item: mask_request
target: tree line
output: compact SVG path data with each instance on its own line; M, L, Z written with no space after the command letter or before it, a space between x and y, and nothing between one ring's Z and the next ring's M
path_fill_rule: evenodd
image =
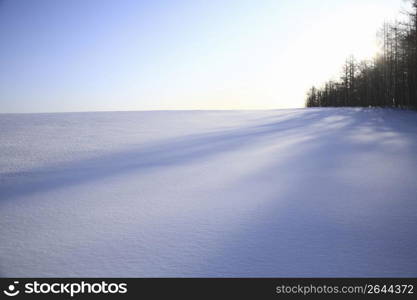
M417 0L411 0L412 10L406 13L407 17L404 22L385 23L380 31L381 53L370 60L364 60L359 62L352 56L346 59L340 79L326 82L321 88L313 87L307 92L306 107L349 106L359 106L366 107L370 106L389 107L417 108Z

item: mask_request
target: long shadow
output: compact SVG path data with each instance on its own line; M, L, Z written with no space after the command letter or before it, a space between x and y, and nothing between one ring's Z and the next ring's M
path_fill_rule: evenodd
M293 118L269 122L259 125L248 127L179 137L148 146L134 146L123 151L107 154L101 156L68 163L52 165L27 171L3 173L0 182L0 197L3 201L22 196L95 181L125 173L140 171L144 172L153 169L186 164L206 159L245 147L251 147L257 142L269 136L276 137L289 134L301 127L313 125L320 122L323 118L334 115L335 112L312 110L297 115ZM342 114L352 114L352 111L346 111Z
M250 128L255 135L262 133L261 139L249 138L248 144L233 145L229 150L238 150L256 143L279 143L290 137L315 136L311 139L302 139L289 149L302 148L286 159L279 159L281 152L277 152L277 162L245 175L240 176L233 185L233 180L216 192L216 208L203 212L196 221L193 209L190 214L166 215L158 221L158 229L152 228L153 234L164 237L157 243L149 242L150 249L157 249L158 257L164 257L155 264L155 252L145 252L140 254L150 259L137 264L127 264L123 275L117 272L111 276L187 276L214 277L225 276L240 277L353 276L415 276L417 267L414 250L417 245L417 221L413 210L407 195L414 195L414 185L403 184L400 192L389 188L390 181L396 177L389 173L381 183L376 179L368 181L362 167L344 181L338 171L351 170L349 163L364 154L372 154L375 149L394 158L396 154L389 149L384 149L383 143L388 139L383 133L392 132L398 134L391 138L410 143L410 137L402 135L404 129L417 124L417 117L406 118L403 124L386 122L391 113L376 110L369 116L363 111L350 110L330 111L319 111L319 117L314 110L301 117L301 124L294 120L272 120ZM121 237L113 237L111 241L121 253L129 254L125 250L132 248L132 240ZM359 132L364 128L381 137L367 141L350 139L350 133ZM88 252L98 252L108 258L114 255L111 251L96 245ZM125 232L127 236L134 236L138 228L133 226ZM202 257L190 263L187 256L193 256L203 253ZM230 131L231 136L240 136L241 131ZM379 170L375 169L367 174L378 176ZM271 194L261 194L266 185ZM400 208L410 206L408 213ZM209 252L200 251L199 248L214 250ZM192 224L193 226L179 226L179 224ZM214 150L224 150L217 145ZM410 146L416 147L416 139ZM222 136L230 136L222 131ZM225 220L225 216L234 221Z
M412 149L417 150L417 140L403 134L405 127L417 126L417 119L415 115L405 118L403 123L383 122L392 116L385 111L378 111L371 120L363 113L357 114L350 112L342 113L356 119L340 130L329 131L320 137L319 141L313 140L303 142L300 146L310 150L289 161L280 162L262 170L260 174L251 174L247 182L258 182L260 178L271 178L276 174L281 174L276 181L277 197L272 196L253 218L242 217L240 229L234 232L224 229L227 238L222 246L223 250L196 267L188 276L229 277L393 277L413 277L417 275L417 261L414 250L417 246L417 221L415 217L416 207L414 203L415 187L410 181L402 182L388 167L382 181L378 169L368 171L366 175L360 173L363 168L356 170L346 166L361 155L372 153L375 149L395 159L397 154L384 147L385 138L370 142L356 142L345 138L350 134L364 127L371 128L376 134L391 131L399 134L396 138ZM347 177L338 172L347 168L354 172ZM404 176L416 175L412 168L404 170ZM368 174L375 175L375 178L367 178ZM392 189L393 181L398 189ZM417 158L409 164L417 163ZM272 178L270 184L274 185Z
M315 133L323 136L327 131L330 135L334 130L326 128L326 118L342 117L341 125L345 128L337 133L337 139L348 133L357 130L356 125L371 125L370 127L380 131L392 131L405 133L410 121L415 122L414 113L409 113L410 118L406 118L402 124L385 122L383 118L389 116L386 110L377 110L377 115L374 109L369 110L373 116L380 115L379 119L371 119L366 115L367 110L339 109L335 115L335 110L311 109L294 116L287 114L287 119L283 118L282 114L278 115L276 120L272 117L268 117L268 121L255 126L198 134L170 139L150 146L133 146L123 151L106 154L101 156L68 163L51 165L27 171L2 173L0 180L0 197L3 201L26 195L95 181L125 173L140 171L144 172L153 169L187 164L196 162L216 156L245 147L251 147L267 138L280 138L287 135L299 134L298 129L304 128L307 134L312 126L321 125ZM338 123L333 119L328 123L329 127ZM343 123L349 121L349 126Z
M276 185L276 195L264 200L260 208L253 207L257 214L241 215L238 208L233 212L242 218L238 227L225 228L221 235L226 236L221 246L217 240L207 242L207 247L221 247L217 255L203 258L184 272L183 262L176 260L177 255L169 261L172 247L178 247L178 254L187 244L194 244L199 237L201 247L205 248L206 236L195 228L186 227L183 231L170 232L169 235L179 235L181 243L158 244L158 252L165 260L159 261L175 267L178 273L141 274L141 269L133 263L129 270L129 276L274 276L374 276L415 275L417 264L413 251L417 247L416 232L417 225L415 219L410 219L411 214L396 219L397 207L401 207L407 199L393 191L382 189L385 197L394 197L398 202L388 206L392 211L385 209L374 212L378 198L372 197L373 203L367 206L366 199L360 199L366 189L373 189L379 198L381 193L374 187L361 182L364 178L360 175L352 182L341 182L337 176L324 176L319 170L329 170L328 174L334 174L358 154L370 152L376 148L384 150L380 141L370 143L347 141L349 134L364 128L371 128L373 133L394 132L401 135L410 128L409 123L417 125L417 117L405 118L403 124L384 122L390 114L382 110L367 116L366 111L352 109L328 110L313 109L286 119L269 117L266 121L254 126L206 133L175 138L157 144L140 147L133 146L127 150L67 164L59 164L26 172L10 173L0 182L0 196L4 200L100 180L132 172L146 172L190 164L248 147L259 147L261 143L273 140L279 142L294 136L313 138L298 143L297 147L308 150L295 154L290 160L280 160L255 174L248 174L243 187L241 177L235 186L226 186L224 195L226 202L233 200L233 194L241 202L253 202L249 193L245 196L241 189L256 191L264 187L258 183L263 180ZM122 236L112 241L120 253L125 253L133 241ZM333 213L342 215L339 219L332 219L332 199L343 202ZM158 222L168 224L178 222L178 216L168 216ZM366 219L372 217L385 224L365 223ZM97 252L104 251L112 258L114 249L107 250L99 248ZM344 209L347 217L354 216L353 220L343 220ZM160 230L167 230L168 226L159 226ZM92 248L88 248L88 253L95 253ZM409 136L399 136L405 139L409 141ZM327 188L338 186L338 190ZM118 277L127 274L113 274ZM207 215L207 219L217 216ZM404 267L404 261L408 263L408 267ZM194 230L196 234L188 234Z

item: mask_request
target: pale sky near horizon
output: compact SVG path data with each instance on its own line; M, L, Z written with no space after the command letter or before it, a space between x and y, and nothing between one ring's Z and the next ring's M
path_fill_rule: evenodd
M360 58L370 57L377 51L376 33L384 21L401 17L400 11L410 6L402 0L212 0L144 1L122 0L118 1L96 0L0 0L0 112L44 112L175 109L266 109L303 107L307 88L338 75L345 58L351 53Z

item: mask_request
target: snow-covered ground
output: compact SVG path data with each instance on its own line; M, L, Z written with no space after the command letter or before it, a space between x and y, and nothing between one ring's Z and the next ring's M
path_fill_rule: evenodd
M245 277L298 276L417 276L417 112L388 109L335 109L330 108L265 111L188 111L28 114L0 114L0 276L146 276L241 276Z

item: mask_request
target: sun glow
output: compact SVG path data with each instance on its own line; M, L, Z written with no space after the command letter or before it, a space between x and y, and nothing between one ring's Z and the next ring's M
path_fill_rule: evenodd
M301 107L304 103L299 100L305 95L305 91L314 84L319 86L328 80L338 76L347 57L353 55L357 61L371 59L380 51L376 33L385 20L393 19L397 14L371 5L362 5L360 6L351 6L342 11L329 14L310 25L306 31L287 49L286 53L282 53L281 58L278 64L281 70L287 70L281 74L269 74L286 83L280 87L280 94L288 94L288 107L297 102Z

